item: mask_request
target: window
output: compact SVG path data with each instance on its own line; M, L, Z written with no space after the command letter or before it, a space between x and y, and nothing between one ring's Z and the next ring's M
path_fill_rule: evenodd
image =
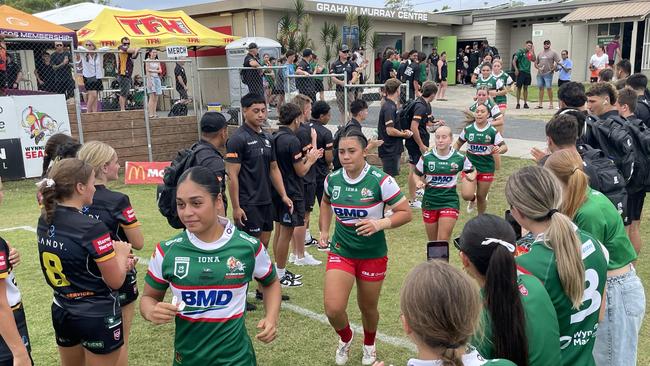
M613 40L615 35L620 35L621 31L621 23L610 23L606 24L598 24L597 29L597 43L600 45L605 45L609 43Z
M645 21L645 29L643 41L641 69L646 70L650 69L650 21Z

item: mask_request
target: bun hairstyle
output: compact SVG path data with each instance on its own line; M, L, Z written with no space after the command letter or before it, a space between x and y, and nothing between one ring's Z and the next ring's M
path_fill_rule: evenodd
M38 183L39 189L42 195L43 213L48 224L52 223L54 219L54 214L58 203L63 200L72 197L76 190L76 187L78 183L87 184L93 172L93 167L81 160L74 158L66 158L55 163L51 168L48 174L48 178Z
M481 305L479 293L474 281L460 270L443 261L430 261L416 266L408 275L402 288L400 302L400 307L405 321L419 340L430 348L438 349L443 348L442 362L443 366L463 366L462 357L465 345L478 328Z
M584 167L583 162L578 152L567 149L563 149L551 154L545 163L545 168L549 169L563 184L563 199L560 211L570 218L574 218L579 208L584 204L587 199L587 190L589 181L588 177L584 172Z
M585 270L581 252L582 244L575 230L571 219L558 211L562 202L562 189L558 180L547 169L536 166L529 166L521 169L510 176L507 181L505 191L506 201L528 219L538 222L549 222L549 227L544 233L544 243L555 252L556 262L559 277L565 293L571 302L574 309L581 307L585 283Z
M50 165L58 159L73 157L75 157L77 152L81 145L76 140L70 136L62 133L58 133L51 136L47 141L44 148L44 156L42 168L42 177L46 177Z
M527 366L529 353L525 314L519 291L516 265L514 255L516 236L511 226L503 219L494 215L482 214L469 220L464 227L460 239L461 250L480 274L485 277L484 294L484 305L490 317L491 335L490 341L494 347L494 351L490 358L501 358L509 360L520 366Z
M117 155L117 154L113 147L105 143L98 141L91 141L83 144L77 154L77 157L89 164L94 168L96 176L103 174L101 169L108 163L110 163Z

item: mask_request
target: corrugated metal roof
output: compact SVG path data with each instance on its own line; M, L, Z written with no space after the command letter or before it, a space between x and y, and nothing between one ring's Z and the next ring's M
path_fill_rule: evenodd
M610 5L592 6L578 8L559 21L564 22L589 22L603 20L626 18L637 18L640 20L646 17L650 14L650 2L646 1L641 2L628 2Z

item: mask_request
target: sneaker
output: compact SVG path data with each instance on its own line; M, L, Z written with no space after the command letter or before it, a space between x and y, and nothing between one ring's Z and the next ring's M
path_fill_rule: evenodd
M476 198L473 200L468 202L467 211L469 214L473 213L476 208Z
M306 246L304 247L317 246L318 244L318 240L311 238L310 240L306 240L304 245Z
M330 251L330 247L331 241L328 241L327 245L326 247L322 247L319 245L317 246L317 250L321 252L328 252Z
M529 109L530 108L527 103L524 103L523 109L524 108L525 109Z
M316 259L308 253L305 253L305 256L302 258L297 258L294 264L298 266L316 266L322 264L322 262Z
M288 263L294 263L296 259L296 257L294 253L290 253L288 259Z
M362 365L373 365L373 364L376 360L376 349L375 345L363 345L362 349L363 351L362 361Z
M253 311L257 310L257 306L247 301L246 304L246 311Z
M517 103L515 107L515 109L520 109L521 108L519 103Z
M294 279L290 277L285 274L285 276L280 279L280 281L281 287L285 288L290 287L300 287L304 284L299 280Z
M287 275L291 277L291 278L295 280L299 280L303 278L304 277L300 274L296 274L292 272L288 271L290 270L285 270L285 275Z
M255 298L261 301L263 301L263 293L258 290L256 290ZM286 301L290 300L290 297L287 295L283 294L281 295L282 301Z
M351 347L354 335L353 331L352 336L352 337L349 342L344 342L339 339L339 343L336 351L335 360L336 364L340 366L341 365L345 365L347 362L349 358L349 354L350 348Z
M421 201L414 200L414 201L409 202L409 207L413 209L421 209L421 205L422 205Z

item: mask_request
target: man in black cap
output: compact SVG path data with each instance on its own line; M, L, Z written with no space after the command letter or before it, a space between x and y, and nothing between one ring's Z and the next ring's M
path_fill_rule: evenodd
M247 85L250 93L264 96L263 83L263 72L260 70L245 69L241 71L242 82ZM258 57L259 50L257 44L253 42L248 45L248 54L245 56L243 66L250 68L258 68L262 66Z
M330 69L333 74L347 74L347 83L350 84L356 83L359 78L358 65L349 58L350 51L347 45L344 43L339 51L339 58L331 65ZM348 94L348 98L347 102L349 106L354 100L354 94L351 89L345 90L345 79L342 77L336 77L331 80L336 84L336 95L337 105L343 121L348 119L344 114L345 110L345 100L344 89Z
M200 123L201 131L201 136L199 141L191 148L195 150L195 161L194 166L202 166L211 170L215 175L221 186L221 191L225 193L226 173L224 158L219 149L224 148L228 137L227 128L227 122L225 116L218 112L208 112L203 115ZM224 211L222 214L225 218L227 210L227 202L225 194L223 195L224 207Z
M310 64L313 58L313 51L309 48L303 49L303 54L302 58L298 63L296 71L296 75L308 76L309 77L301 77L296 79L296 86L300 94L303 94L307 96L311 99L312 103L316 101L316 96L315 79L309 76L315 74L313 73L318 73L322 70L320 66L317 67L315 71Z

